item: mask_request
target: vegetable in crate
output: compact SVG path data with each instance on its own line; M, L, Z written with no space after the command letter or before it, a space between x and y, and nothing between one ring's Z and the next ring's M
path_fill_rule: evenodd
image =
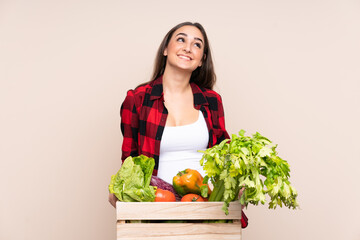
M155 202L175 202L176 200L175 196L171 191L160 189L162 188L158 188L156 189L155 198Z
M181 197L177 194L172 185L168 183L162 179L158 177L153 175L151 178L150 185L165 190L172 192L175 196L177 201L180 201L181 199Z
M149 158L143 155L135 157L128 156L125 160L116 175L111 176L111 181L109 187L109 191L117 197L119 201L128 202L149 202L154 201L155 197L155 191L154 187L150 185L151 176L155 165L155 162L153 158Z
M203 184L203 178L199 172L195 170L191 169L186 169L182 171L181 171L175 176L173 178L173 186L175 190L179 195L183 196L189 193L192 193L200 195L203 192L210 193L211 191L207 184ZM203 195L201 196L207 197L207 195Z
M255 134L251 137L245 135L245 131L241 130L238 136L233 134L231 140L225 140L218 144L204 151L199 151L204 153L200 163L207 175L205 178L209 178L214 185L213 191L209 198L209 201L224 201L223 211L228 215L228 207L230 202L238 199L239 188L246 187L240 199L241 204L246 206L250 203L256 205L260 202L263 205L266 201L265 197L266 193L270 197L269 208L275 209L277 205L295 209L298 207L297 198L298 192L289 184L290 170L289 165L286 161L279 157L275 150L277 146L273 144L270 140L258 133Z
M205 202L206 200L199 195L195 194L190 194L192 193L188 194L187 194L182 197L181 202Z

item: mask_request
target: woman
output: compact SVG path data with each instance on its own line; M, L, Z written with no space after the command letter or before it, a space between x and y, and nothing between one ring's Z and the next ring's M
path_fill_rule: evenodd
M172 178L179 171L189 168L196 169L203 174L199 161L202 155L198 150L203 150L216 144L229 137L225 129L224 113L221 98L216 92L212 90L216 80L208 39L204 28L198 23L184 22L171 29L164 38L157 53L152 80L139 86L134 90L129 90L121 108L121 128L124 138L122 148L122 160L129 156L137 156L141 154L155 158L155 166L153 174L158 176L171 184ZM116 197L111 193L108 200L115 208Z

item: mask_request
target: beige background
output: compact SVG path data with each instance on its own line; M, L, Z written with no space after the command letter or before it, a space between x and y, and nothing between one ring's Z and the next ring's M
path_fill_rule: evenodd
M292 171L291 182L298 189L301 209L296 211L286 209L268 210L266 206L250 206L246 211L251 225L243 232L244 240L253 239L341 239L360 240L359 220L360 204L359 177L360 91L360 2L355 0L239 1L139 1L114 1L78 0L50 1L0 0L0 191L0 240L115 239L115 211L107 202L107 185L120 166L120 146L122 141L119 126L119 108L127 90L148 79L151 73L154 56L161 39L171 27L185 20L198 21L207 29L214 55L218 80L216 89L223 97L228 131L232 134L243 128L250 134L258 131L279 144L278 153L290 163Z

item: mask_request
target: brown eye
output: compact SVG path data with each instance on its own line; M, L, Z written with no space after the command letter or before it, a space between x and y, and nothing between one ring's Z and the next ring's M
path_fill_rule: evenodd
M199 48L201 49L201 44L199 43L195 43L194 45Z

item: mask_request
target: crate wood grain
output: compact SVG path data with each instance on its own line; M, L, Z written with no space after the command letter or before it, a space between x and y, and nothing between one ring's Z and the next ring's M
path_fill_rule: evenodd
M126 224L117 224L117 239L138 240L187 240L191 239L202 240L228 240L232 239L237 240L241 239L241 224L227 223L159 223L155 224L151 223L126 223Z
M203 240L241 239L241 205L237 202L230 203L229 210L229 214L226 216L222 209L223 202L117 202L116 213L117 211L117 239L121 240L125 239L130 240L153 240L157 239L175 240L190 239ZM200 222L182 223L129 223L124 221L128 220L225 220L234 220L233 223L204 223Z

